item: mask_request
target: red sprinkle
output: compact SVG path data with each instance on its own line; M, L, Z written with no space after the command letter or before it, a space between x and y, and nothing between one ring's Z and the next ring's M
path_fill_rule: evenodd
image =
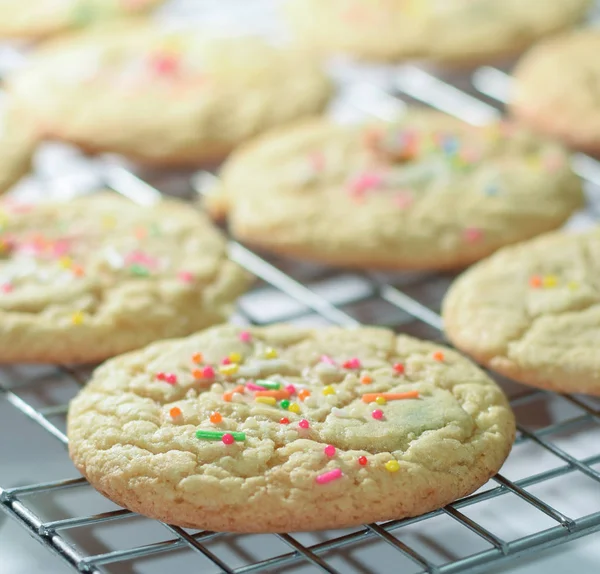
M479 229L475 228L466 228L463 232L464 239L468 242L471 243L477 242L483 238L483 231Z
M282 417L279 422L282 424L286 425L290 423L290 422L289 418L285 417Z
M309 422L305 419L301 419L298 424L300 428L304 429L308 429L309 427Z
M368 460L366 456L360 456L358 459L358 463L362 466L364 466L368 464Z
M332 445L327 445L324 450L325 455L329 457L333 457L334 456L336 452L336 448Z
M177 379L176 375L172 373L168 373L165 377L165 382L167 382L169 384L173 385L177 383Z
M224 444L229 445L234 443L234 439L233 435L229 433L225 433L222 437L222 439L221 439Z
M207 366L202 370L202 374L203 378L211 379L215 377L215 372L213 367L209 366Z
M166 381L166 375L164 372L160 372L156 374L156 379L162 381Z
M405 366L401 363L397 363L393 365L393 367L394 371L399 374L404 374L405 370Z
M359 359L357 358L353 358L348 360L343 363L343 367L346 369L357 369L361 368L361 363Z

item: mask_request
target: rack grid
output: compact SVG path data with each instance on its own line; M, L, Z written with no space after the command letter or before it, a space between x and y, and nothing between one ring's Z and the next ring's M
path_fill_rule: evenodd
M530 467L515 478L507 478L513 453L504 468L484 488L444 508L418 517L366 525L356 529L320 535L274 534L263 544L273 555L244 560L230 559L252 536L195 531L167 525L147 539L124 549L95 543L78 532L142 520L159 524L122 509L88 513L74 512L65 518L45 520L36 501L66 491L85 492L85 496L98 496L83 478L68 478L13 487L0 487L0 508L42 544L80 572L147 572L136 564L148 565L146 558L162 556L161 569L179 567L168 560L184 548L197 556L186 556L189 570L243 574L280 571L286 567L303 571L379 573L385 570L376 557L385 555L394 572L442 574L488 572L504 567L521 557L600 531L600 503L595 510L592 503L576 518L536 493L540 487L565 477L575 486L582 478L591 481L597 493L600 480L600 452L597 439L600 421L600 403L595 399L528 389L496 377L508 392L518 420L518 434L514 450L535 448L553 461L544 469ZM443 293L452 279L451 275L412 273L396 274L341 272L265 257L231 240L230 256L258 277L262 282L241 301L238 321L263 324L278 321L319 322L353 327L366 322L386 325L417 336L443 340L442 321L438 311ZM401 99L416 100L476 124L497 117L508 87L507 75L495 68L480 68L470 77L472 89L468 94L432 72L416 66L400 66L389 73L391 92L378 94L393 110ZM68 445L64 431L67 402L85 382L91 370L66 366L40 370L17 367L0 369L0 396L63 445ZM496 499L508 510L507 498L513 496L530 512L537 515L533 529L512 538L498 534L485 512L478 514L477 508ZM106 161L103 180L113 190L139 202L160 200L161 193L126 169ZM445 548L435 554L424 549L423 541L410 528L426 527L443 518L448 536L471 540L459 556ZM577 153L573 167L592 185L600 182L600 165L593 159ZM561 445L560 436L569 436L576 444L592 433L592 449L584 454ZM590 205L586 212L589 221L596 220L598 193L590 186ZM362 111L377 112L371 103L355 102ZM354 286L352 293L339 295L339 286ZM38 394L47 382L52 392ZM278 307L278 301L285 299L291 305ZM52 394L58 385L60 401ZM261 313L268 301L268 317ZM369 554L369 548L377 546L376 554ZM553 412L569 413L555 417ZM203 178L193 177L196 184Z

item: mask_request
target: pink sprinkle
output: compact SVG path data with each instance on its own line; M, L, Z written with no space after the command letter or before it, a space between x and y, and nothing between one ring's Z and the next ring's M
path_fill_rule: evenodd
M464 239L468 242L471 243L477 242L483 238L483 231L477 228L466 228L463 232Z
M244 331L239 334L239 339L243 342L250 342L251 338L251 336L250 332L246 331Z
M331 365L335 365L335 361L330 357L327 355L322 355L320 358L320 362L326 363Z
M210 366L207 366L203 368L202 373L203 378L211 379L215 377L215 373L214 368Z
M394 196L393 200L396 206L397 206L401 209L406 209L412 205L414 201L413 197L408 191L403 191Z
M226 357L222 359L221 364L223 365L227 365L231 364L231 360L227 357Z
M162 381L166 381L166 374L162 372L160 372L156 374L156 379Z
M383 418L384 414L382 410L376 409L371 413L371 414L373 418L377 420L381 420Z
M140 251L137 250L130 253L125 257L125 261L126 265L137 264L143 265L152 268L156 268L157 264L156 259Z
M304 429L308 429L309 427L309 422L305 419L301 419L298 424L300 428Z
M222 439L221 439L224 444L229 445L234 443L234 439L233 435L229 433L225 433L222 437Z
M338 479L342 477L342 473L341 469L337 468L330 471L324 473L316 477L316 482L319 484L325 484L334 480Z
M286 386L285 389L290 395L292 395L296 393L296 389L294 385L290 384Z
M251 382L249 382L245 385L248 390L255 391L264 391L266 388Z
M343 367L347 369L360 369L361 367L361 363L359 359L357 358L352 358L345 362L344 361Z
M356 195L362 195L366 191L372 189L376 189L382 185L383 181L383 176L374 172L366 172L361 174L351 181L349 185L351 194Z
M333 457L334 456L336 452L336 448L332 445L329 445L325 447L324 451L325 455L329 457Z
M187 271L180 271L177 276L181 281L186 283L190 283L194 281L194 276L191 272Z
M0 285L0 291L3 293L9 293L13 291L14 290L14 286L13 285L9 283L5 283L5 284Z
M70 245L68 241L64 240L58 240L53 244L52 249L55 256L59 257L63 256L70 251Z
M169 384L173 385L177 383L177 379L176 375L172 373L169 373L165 375L165 379L163 380Z

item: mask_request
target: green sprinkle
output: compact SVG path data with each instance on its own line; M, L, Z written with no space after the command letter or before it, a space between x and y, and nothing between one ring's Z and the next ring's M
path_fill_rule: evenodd
M162 235L161 229L160 228L158 224L154 223L153 222L150 226L150 230L151 236L153 236L157 237Z
M130 268L130 272L133 274L137 276L146 277L150 274L149 270L145 267L138 264L133 264Z
M235 441L245 441L246 437L245 433L241 432L225 431L201 430L196 430L196 436L198 439L213 440L221 440L224 435L228 434L232 435Z
M281 386L281 383L267 380L258 380L257 379L256 384L267 389L275 390L279 390Z
M279 404L280 407L284 409L288 409L291 401L284 399Z

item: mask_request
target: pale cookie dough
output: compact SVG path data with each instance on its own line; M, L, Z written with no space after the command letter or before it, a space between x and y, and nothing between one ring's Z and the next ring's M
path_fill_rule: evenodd
M108 192L61 203L30 205L0 201L0 362L93 362L140 347L158 339L181 336L224 320L231 311L233 301L249 285L249 276L227 258L226 241L206 218L191 207L168 199L153 207L142 207Z
M14 38L39 39L65 32L81 27L93 25L109 20L127 17L138 16L147 12L152 8L163 2L163 0L0 0L0 38Z
M26 67L10 79L8 89L25 110L35 118L46 136L74 143L91 152L115 152L156 165L190 165L221 159L238 144L270 127L321 111L329 99L331 86L319 63L297 50L272 46L256 38L246 37L209 38L200 32L170 32L150 26L121 25L82 33L45 46L35 53Z
M421 58L454 62L475 62L516 53L541 37L568 27L581 20L590 6L591 0L466 0L290 0L287 9L291 27L301 43L320 51L345 53L359 58L382 60Z
M374 327L349 330L330 328L313 330L281 325L247 330L230 325L216 327L184 339L153 344L143 350L115 358L97 369L88 385L71 403L68 420L69 450L75 465L97 490L124 507L171 524L218 531L243 532L278 532L338 528L423 514L476 490L497 472L510 451L516 426L505 396L492 380L461 355L440 346ZM196 432L208 431L208 439Z
M560 139L577 148L600 155L600 98L599 94L600 76L600 30L590 29L560 36L538 45L523 57L515 69L510 107L515 116L538 131Z
M343 127L321 119L281 130L263 137L234 153L223 169L221 183L207 199L207 208L217 216L228 211L231 231L240 240L277 253L351 267L434 269L455 268L470 264L503 246L560 226L582 203L581 183L569 168L567 155L559 145L542 140L511 124L495 124L484 128L471 126L434 111L412 111L396 123Z
M525 384L561 392L578 392L600 395L600 228L589 232L577 234L555 233L503 250L464 273L451 288L445 300L443 313L446 332L452 342L484 365Z

